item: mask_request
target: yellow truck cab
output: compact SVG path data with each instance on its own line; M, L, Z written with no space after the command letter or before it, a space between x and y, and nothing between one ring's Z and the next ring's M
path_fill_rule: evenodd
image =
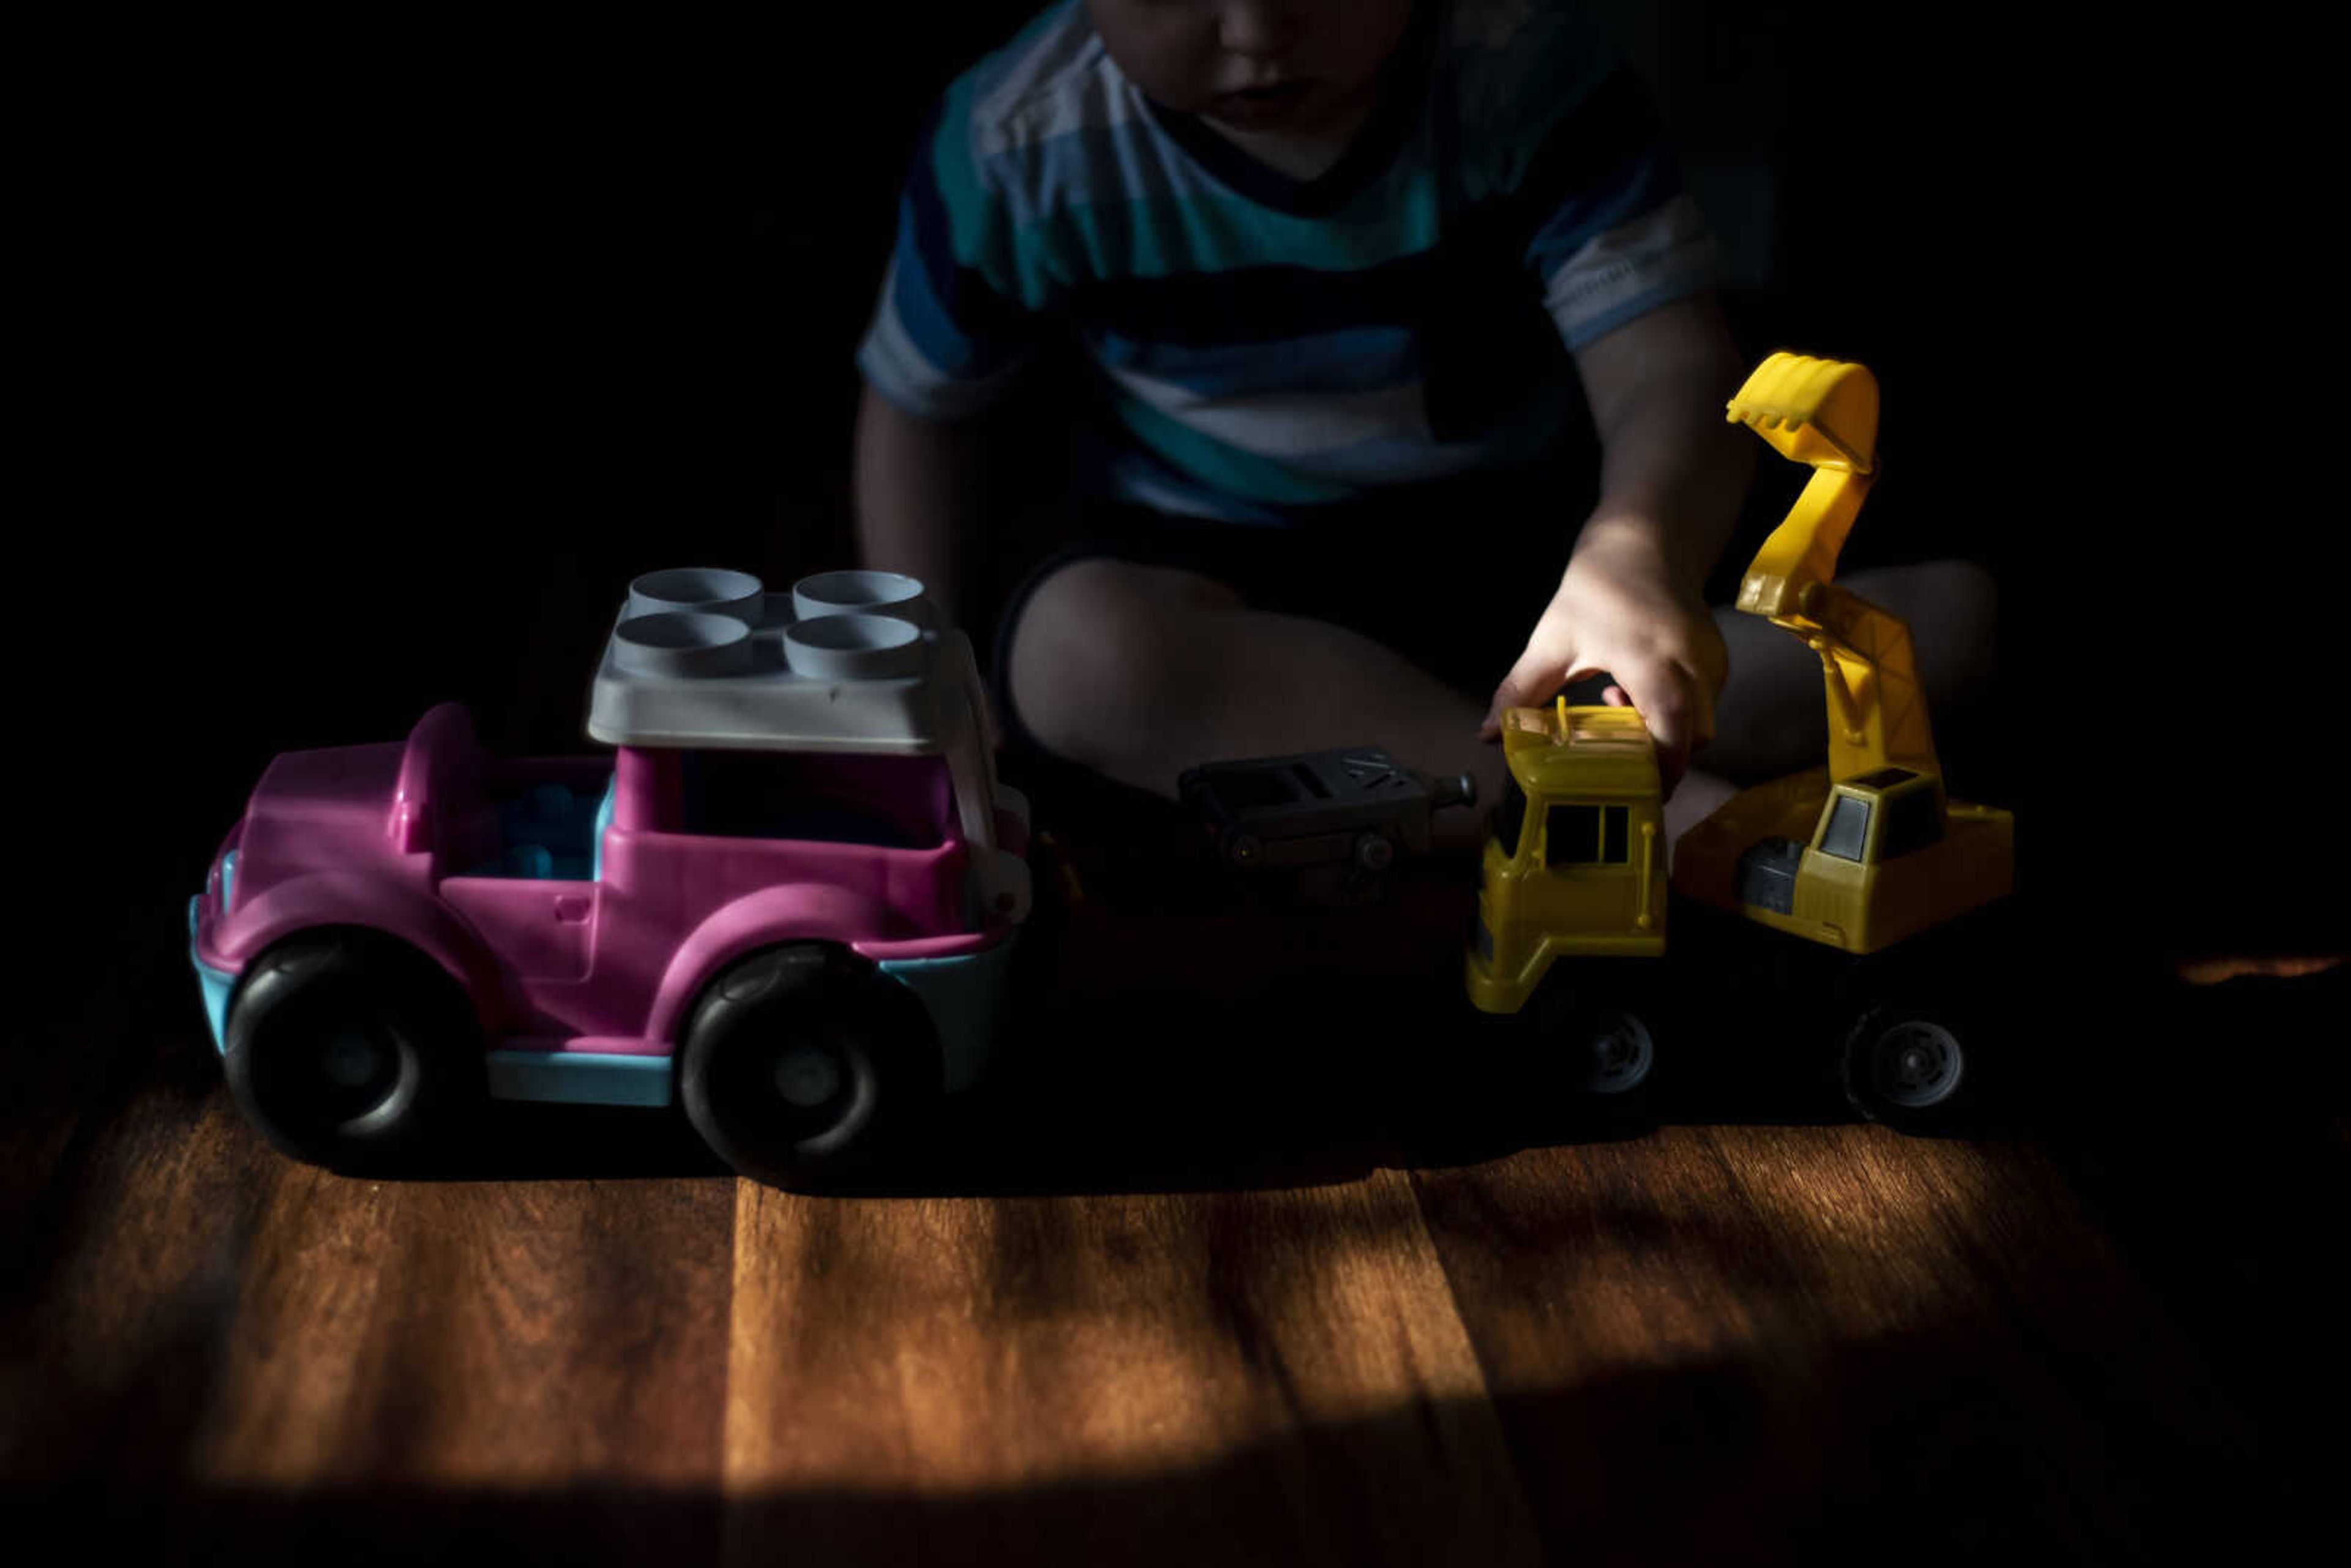
M1562 699L1550 708L1513 708L1503 716L1502 741L1510 778L1486 843L1476 926L1467 959L1468 993L1474 1005L1488 1013L1519 1013L1559 956L1656 958L1665 953L1667 883L1664 830L1656 747L1643 719L1630 707L1570 706Z

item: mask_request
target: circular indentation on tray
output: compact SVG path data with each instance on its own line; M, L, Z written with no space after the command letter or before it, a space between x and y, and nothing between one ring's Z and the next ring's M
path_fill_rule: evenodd
M615 659L623 668L645 674L676 675L725 674L749 668L751 661L751 631L747 622L731 615L696 612L659 613L626 618L615 630L613 643Z
M902 617L920 626L929 626L933 618L923 583L915 578L893 572L855 570L826 572L801 579L793 586L792 596L796 612L802 620L857 613L878 613Z
M639 577L630 584L630 614L636 615L699 612L731 615L755 624L761 617L765 600L764 584L755 575L715 567L660 570Z
M799 621L783 632L785 661L797 674L830 680L866 680L909 675L920 671L925 656L919 627L895 615L837 614Z

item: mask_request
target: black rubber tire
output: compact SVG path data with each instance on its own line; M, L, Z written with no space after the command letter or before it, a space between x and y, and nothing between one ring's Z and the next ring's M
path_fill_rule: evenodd
M784 1188L818 1188L872 1166L927 1115L940 1094L943 1073L940 1049L927 1009L910 990L841 948L819 943L765 949L737 963L708 985L692 1010L680 1053L680 1099L688 1118L707 1145L742 1175Z
M243 1113L276 1147L297 1158L338 1170L374 1171L448 1145L486 1099L485 1054L480 1023L466 992L435 961L393 936L361 927L325 927L288 936L261 954L241 977L228 1010L223 1062L229 1089Z
M1982 1062L1970 1042L1975 1036L1966 1019L1949 1005L1899 996L1874 1002L1859 1010L1845 1032L1841 1052L1841 1073L1845 1098L1864 1117L1906 1133L1920 1134L1956 1130L1972 1115L1982 1100Z
M1541 1053L1544 1080L1557 1092L1589 1109L1636 1115L1646 1109L1675 1034L1653 964L1564 959L1555 962L1529 1006L1531 1049Z

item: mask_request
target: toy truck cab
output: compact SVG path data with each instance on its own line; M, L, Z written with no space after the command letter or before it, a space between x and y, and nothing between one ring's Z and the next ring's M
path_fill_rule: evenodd
M1562 699L1551 708L1512 708L1503 717L1502 740L1510 778L1485 846L1475 925L1465 964L1471 1003L1487 1013L1519 1014L1541 993L1551 998L1541 1032L1563 1051L1585 1090L1612 1094L1639 1086L1654 1057L1653 1019L1645 1001L1653 964L1666 950L1667 882L1660 783L1654 742L1640 717L1630 708L1568 706ZM1576 959L1576 978L1552 977L1555 964Z
M590 693L590 735L616 747L610 757L497 761L484 755L456 704L433 709L402 744L286 754L271 765L190 912L192 951L232 1089L249 1117L284 1150L324 1164L361 1164L446 1133L467 1103L486 1097L683 1107L710 1145L744 1172L790 1185L826 1177L869 1154L925 1102L977 1078L1012 938L1029 908L1026 805L996 783L985 739L985 697L967 639L937 629L913 580L877 573L831 573L775 595L742 573L688 570L640 578L609 640Z

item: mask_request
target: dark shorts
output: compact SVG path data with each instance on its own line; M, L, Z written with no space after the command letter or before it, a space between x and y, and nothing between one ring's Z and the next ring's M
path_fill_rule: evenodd
M1331 622L1369 636L1481 703L1507 673L1554 589L1594 491L1591 471L1562 464L1403 490L1280 528L1174 517L1137 507L1097 502L1078 506L1063 542L1050 550L1008 594L994 634L990 692L1011 744L1026 751L1040 749L1011 701L1008 670L1013 639L1037 590L1054 574L1081 560L1108 559L1190 571L1230 588L1251 608Z

